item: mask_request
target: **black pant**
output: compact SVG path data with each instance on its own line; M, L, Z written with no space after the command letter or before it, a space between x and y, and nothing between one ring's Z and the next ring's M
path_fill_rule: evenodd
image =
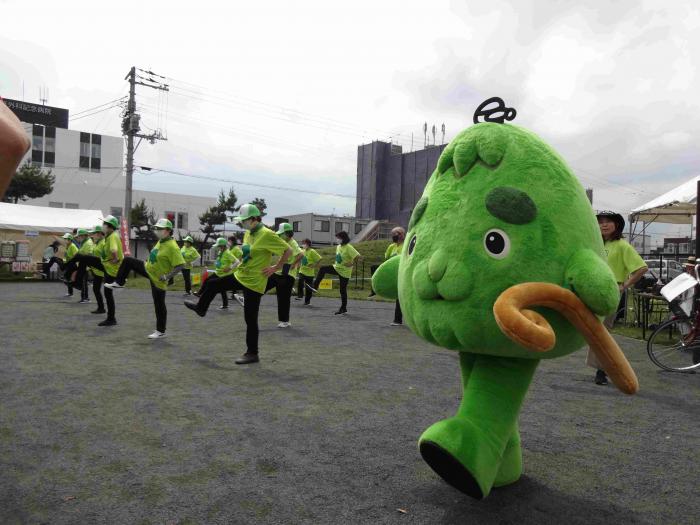
M398 299L397 298L395 305L395 309L394 322L402 324L403 319L400 304Z
M233 274L225 277L213 279L210 284L208 278L203 289L198 304L198 310L205 313L214 297L219 293L239 289L243 291L244 299L244 316L246 324L246 337L247 353L258 354L258 345L259 333L258 320L259 310L262 294L252 290L240 284Z
M115 281L119 284L123 286L130 271L134 272L149 279L156 316L156 329L160 332L164 333L166 329L167 319L167 310L165 300L166 294L166 290L161 289L156 286L151 279L146 270L144 261L131 257L125 257L120 266Z
M89 300L89 290L88 275L87 271L84 275L83 273L82 281L79 283L81 287L81 300Z
M55 257L51 257L48 261L43 263L43 267L42 272L43 273L48 277L49 272L54 263L58 265L61 270L64 266L63 260L59 258L54 256Z
M76 281L80 283L89 266L104 273L103 282L108 283L114 282L115 278L107 273L99 257L87 255L76 255L70 262L65 265L66 274L67 278L77 268ZM115 320L115 304L112 290L108 288L104 288L104 295L107 306L107 320ZM99 306L99 298L98 303Z
M278 320L281 322L288 322L289 320L291 303L291 298L294 282L294 278L288 275L272 274L268 279L265 291L266 292L273 288L276 288L276 292L278 309Z
M183 268L181 272L182 272L184 282L185 286L185 290L187 293L191 293L191 269Z
M92 286L95 297L97 304L99 310L104 310L104 300L101 291L103 280L103 276L93 275L93 284Z
M314 282L313 288L317 290L321 281L326 274L331 274L339 276L340 287L341 305L341 310L347 310L347 286L350 279L339 275L333 266L322 266L319 270Z
M212 286L219 280L224 278L215 275L217 274L213 274L208 277L202 286L199 291L201 297L205 292L208 286ZM235 290L239 288L226 288L220 293L222 300L223 306L228 308L229 304L229 299L226 290Z
M313 276L308 276L299 274L298 282L297 297L301 298L304 297L305 299L304 303L309 304L311 299L312 293L305 285L313 286Z

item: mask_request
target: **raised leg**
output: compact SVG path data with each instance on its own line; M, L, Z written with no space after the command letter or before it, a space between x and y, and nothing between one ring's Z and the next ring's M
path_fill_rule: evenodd
M446 481L459 490L477 499L485 497L495 485L501 486L516 481L521 473L520 445L517 429L517 418L524 398L539 361L462 353L460 357L464 392L462 401L455 416L434 424L425 431L419 441L421 454L428 464Z

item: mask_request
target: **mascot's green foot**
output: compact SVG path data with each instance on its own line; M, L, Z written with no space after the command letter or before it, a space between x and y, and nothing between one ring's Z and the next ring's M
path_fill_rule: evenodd
M422 456L432 469L448 483L462 492L476 499L481 499L487 496L493 486L501 465L502 452L493 441L488 439L484 432L466 418L453 417L434 424L425 431L419 441L419 448ZM507 468L508 474L512 474L512 468Z
M499 470L494 481L493 487L502 487L516 482L522 476L522 454L519 432L516 430L509 440L502 458Z

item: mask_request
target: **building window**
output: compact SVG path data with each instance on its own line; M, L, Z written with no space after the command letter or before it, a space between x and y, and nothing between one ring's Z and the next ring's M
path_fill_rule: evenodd
M335 222L335 232L336 234L340 232L341 231L348 231L348 223L340 222Z
M44 140L44 130L43 126L37 125L33 125L32 128L32 155L31 153L32 164L39 166L41 166L43 162Z
M56 128L48 126L45 129L44 154L44 165L52 168L55 164L56 138Z
M183 212L178 212L177 215L177 223L176 228L188 230L188 214Z
M680 243L678 246L678 253L681 254L685 254L689 252L689 247L688 243Z
M121 220L123 207L111 207L110 210L110 214L120 220Z
M95 172L100 172L101 166L101 135L81 132L80 135L80 146L79 169L88 170Z
M61 202L50 201L48 205L49 207L54 208L63 208L63 203Z
M296 232L301 232L301 231L300 227L301 223L300 221L294 221L293 224L293 231Z
M329 232L330 230L330 221L318 220L314 220L314 231L323 232Z
M79 204L77 203L65 203L65 206L63 206L67 209L79 209Z
M360 233L365 226L365 224L359 223L355 223L354 232L356 234Z
M676 253L675 248L675 244L666 244L664 247L663 253L670 254L674 254Z
M90 161L91 161L90 167L90 171L95 172L100 172L101 166L101 135L97 134L92 134L91 137Z

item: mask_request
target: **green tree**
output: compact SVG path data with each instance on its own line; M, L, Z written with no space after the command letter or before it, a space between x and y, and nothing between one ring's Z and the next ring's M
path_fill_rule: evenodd
M266 202L264 198L258 198L260 197L253 199L250 203L254 205L259 209L261 213L261 217L265 216L266 215L265 211L267 207L267 206Z
M227 196L222 189L219 195L217 203L213 206L207 209L203 214L199 216L199 221L201 226L200 230L205 236L200 245L200 251L201 253L208 240L216 231L218 226L225 224L229 219L230 215L234 213L238 210L237 201L237 197L233 188L230 188Z
M51 193L55 182L55 176L51 174L51 170L45 172L38 166L32 165L28 160L16 173L12 179L4 198L5 202L19 203L17 201L25 201L42 197Z
M138 239L155 240L155 235L151 226L156 222L155 211L148 208L145 202L145 199L141 199L141 201L137 203L131 208L129 221L130 221L131 228L136 230L136 236Z

